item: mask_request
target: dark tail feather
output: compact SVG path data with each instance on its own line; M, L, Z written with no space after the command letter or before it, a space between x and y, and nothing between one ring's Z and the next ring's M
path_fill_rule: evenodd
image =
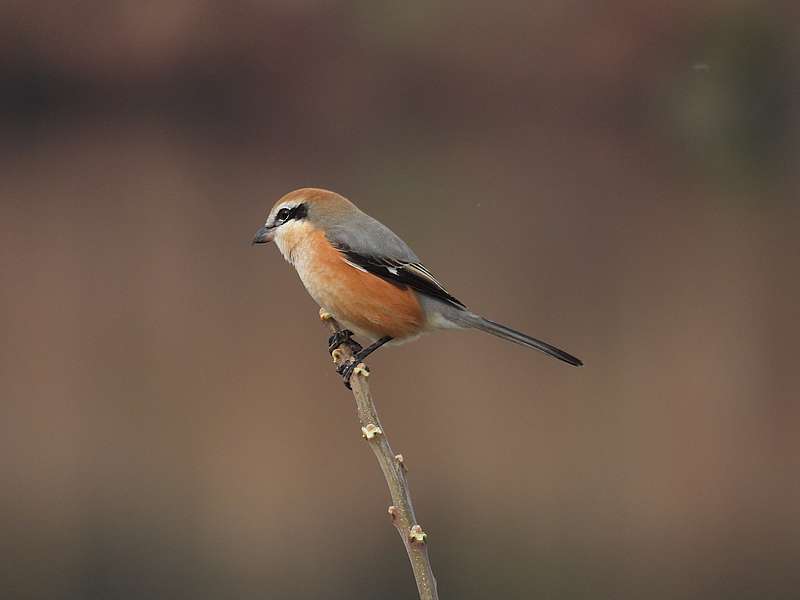
M577 358L560 349L503 325L494 322L477 315L470 315L469 319L465 320L465 324L470 327L486 332L506 340L531 348L541 351L550 356L558 359L574 366L583 366L583 362Z

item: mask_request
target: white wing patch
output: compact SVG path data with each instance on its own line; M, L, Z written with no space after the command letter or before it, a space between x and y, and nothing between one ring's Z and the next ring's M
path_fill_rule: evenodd
M435 286L445 291L444 287L430 272L425 266L420 263L408 263L403 266L403 268L415 274L422 279L426 280Z
M359 265L354 263L347 259L343 257L344 262L362 272L367 273L369 272L366 269Z

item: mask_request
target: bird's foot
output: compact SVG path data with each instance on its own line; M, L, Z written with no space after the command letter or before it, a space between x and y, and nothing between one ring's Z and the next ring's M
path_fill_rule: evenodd
M343 344L348 344L354 354L362 350L362 346L352 339L353 332L349 330L340 330L333 334L328 340L329 348L328 348L330 355Z
M337 373L339 373L343 381L346 388L350 390L352 387L350 381L354 374L360 374L367 378L370 373L369 368L357 358L354 358L341 365L337 369Z

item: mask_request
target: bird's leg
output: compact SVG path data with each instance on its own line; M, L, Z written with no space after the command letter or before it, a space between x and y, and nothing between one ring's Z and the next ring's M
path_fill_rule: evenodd
M371 354L390 341L394 338L387 336L381 338L369 346L358 351L351 360L339 367L336 371L342 376L345 386L351 390L350 379L354 371L358 366L362 362Z
M352 339L353 332L347 329L338 331L331 336L328 341L329 347L328 349L331 354L344 343L348 344L353 352L356 353L362 350L362 346Z

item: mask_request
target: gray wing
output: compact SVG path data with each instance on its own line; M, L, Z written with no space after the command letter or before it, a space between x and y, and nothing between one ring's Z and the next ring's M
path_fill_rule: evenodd
M419 262L419 258L403 240L387 227L375 219L359 210L346 228L334 225L327 225L327 236L329 241L338 248L344 248L363 255L381 256L409 263Z
M337 227L329 227L327 233L328 241L341 252L344 260L353 267L372 274L398 285L410 287L420 293L439 299L460 309L466 309L465 305L449 293L421 262L417 256L406 243L387 227L364 213L346 229Z

